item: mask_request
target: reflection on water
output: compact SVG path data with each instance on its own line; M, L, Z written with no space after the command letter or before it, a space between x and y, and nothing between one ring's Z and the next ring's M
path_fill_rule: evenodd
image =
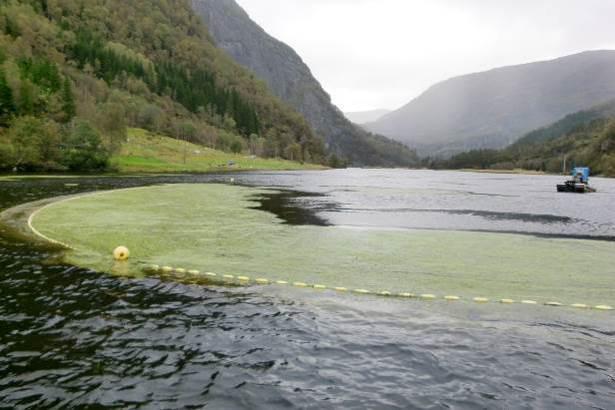
M61 408L72 407L173 408L291 408L611 408L615 398L615 319L608 313L529 308L492 312L489 306L413 302L338 295L287 288L226 289L150 279L122 279L57 263L57 253L6 238L0 240L0 407ZM600 191L597 195L560 197L550 192L558 178L511 176L490 180L487 175L348 170L332 172L238 175L234 178L245 185L287 187L328 195L313 198L316 210L328 201L339 207L317 213L329 223L368 226L381 223L368 212L347 214L343 207L385 208L460 209L552 215L572 218L572 222L550 223L496 220L474 215L455 215L426 218L418 212L402 212L397 216L381 213L382 225L399 227L429 225L432 229L450 223L457 229L524 230L528 232L614 236L612 201L615 189L611 180L593 180ZM29 182L0 182L0 200L3 207L55 195L149 183L224 180L229 176L134 179L37 180ZM65 182L78 182L80 187L65 187Z
M319 194L307 192L302 192L294 190L273 190L253 195L250 199L259 204L250 208L272 213L282 220L284 223L292 225L305 225L328 226L332 225L325 219L318 214L326 211L331 212L338 211L339 207L335 203L327 201L325 194Z

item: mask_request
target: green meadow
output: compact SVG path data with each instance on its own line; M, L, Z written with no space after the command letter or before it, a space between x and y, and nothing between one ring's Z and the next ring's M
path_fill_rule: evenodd
M141 129L130 128L128 132L128 139L122 146L120 152L113 157L111 161L112 167L121 173L187 173L258 170L291 170L324 169L322 166L279 159L266 159L242 153L238 154L229 153L152 133Z

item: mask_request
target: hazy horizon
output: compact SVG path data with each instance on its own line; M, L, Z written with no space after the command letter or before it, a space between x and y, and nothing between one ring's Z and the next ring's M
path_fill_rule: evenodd
M507 66L552 59L589 50L615 49L615 31L611 27L610 17L615 14L615 2L609 4L600 0L556 0L503 2L465 1L463 5L452 0L410 1L394 0L237 0L250 16L270 34L294 48L310 67L314 75L331 95L333 102L345 112L355 112L399 108L434 84L452 77Z

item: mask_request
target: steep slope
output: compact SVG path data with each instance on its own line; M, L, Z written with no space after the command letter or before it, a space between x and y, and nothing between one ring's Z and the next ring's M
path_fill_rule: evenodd
M583 129L598 120L606 120L611 118L615 118L615 99L605 103L594 106L588 109L579 111L568 115L552 124L532 131L525 135L506 149L510 151L528 151L538 146L549 142L562 136L568 135Z
M518 168L551 172L561 172L565 160L568 171L572 165L584 165L592 167L592 172L615 177L615 100L568 115L551 125L532 131L504 150L475 150L455 155L450 160L430 165L451 168L476 168L507 169Z
M217 45L224 50L236 61L253 72L259 78L266 82L274 93L303 114L316 133L324 137L330 151L356 165L412 165L416 160L414 153L402 146L382 137L370 135L346 119L341 111L332 104L329 96L314 77L307 66L292 48L270 36L250 18L244 10L233 0L192 0L193 8L204 20Z
M265 85L214 45L202 21L193 11L189 0L5 0L0 3L0 169L25 169L102 168L110 155L125 141L127 126L138 127L223 150L312 162L325 161L324 143L313 132L302 116L271 93ZM83 159L83 155L93 156L104 151L104 155L94 158L96 166ZM94 147L84 154L84 147Z
M344 115L352 122L356 124L363 124L376 121L388 114L391 113L391 110L385 109L377 109L375 110L362 111L354 112L345 112Z
M534 129L550 123L565 115L608 100L615 97L615 51L591 51L547 61L507 67L453 78L435 85L405 106L373 123L366 126L369 130L387 135L419 149L423 154L444 155L476 148L499 148L514 142L516 138Z

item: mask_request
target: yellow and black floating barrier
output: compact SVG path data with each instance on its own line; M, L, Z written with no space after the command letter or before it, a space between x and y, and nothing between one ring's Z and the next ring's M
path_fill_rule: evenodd
M587 309L591 306L585 304L577 303L573 304L572 303L571 307L579 309Z
M509 304L538 305L553 307L568 307L578 309L582 309L604 311L614 311L615 307L606 304L596 305L592 305L580 303L566 304L552 300L542 303L535 300L528 299L518 300L506 298L496 300L492 300L486 297L479 296L469 299L465 299L460 296L453 295L439 296L430 293L418 294L403 292L393 293L386 290L376 291L360 288L350 288L338 286L334 287L330 287L322 284L311 284L299 281L293 282L282 280L273 280L261 277L254 279L248 276L238 276L230 274L219 274L211 272L206 272L202 273L197 270L187 270L183 268L178 268L153 264L145 267L144 270L148 272L159 273L165 275L173 275L179 279L190 278L188 279L205 278L212 280L217 280L223 283L227 283L231 282L246 285L250 284L263 285L272 285L291 286L299 288L310 288L323 291L328 290L343 293L352 293L360 295L370 295L386 297L393 297L426 301L433 301L442 300L448 302L457 302L465 300L480 304L492 303ZM128 254L128 250L126 249L126 258Z

